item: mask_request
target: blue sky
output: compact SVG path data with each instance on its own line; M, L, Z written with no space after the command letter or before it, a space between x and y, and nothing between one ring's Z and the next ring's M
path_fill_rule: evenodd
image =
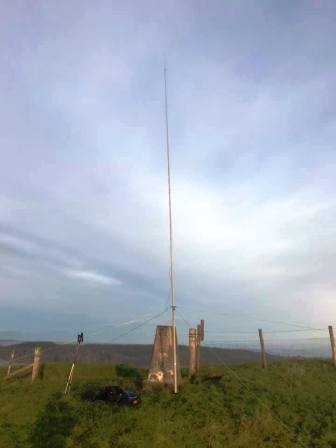
M133 323L159 312L168 304L168 219L164 136L163 63L167 60L171 144L177 304L183 316L194 323L204 316L212 331L259 328L258 318L315 326L328 325L336 314L335 298L336 228L335 169L336 105L335 101L336 59L335 38L336 4L331 1L203 1L161 2L19 1L1 2L0 33L0 279L1 331L41 337L65 339L82 327L101 330L100 340L108 340ZM154 322L128 339L142 343L152 339ZM187 331L180 320L180 339ZM114 324L107 330L102 324ZM169 315L157 321L166 322Z

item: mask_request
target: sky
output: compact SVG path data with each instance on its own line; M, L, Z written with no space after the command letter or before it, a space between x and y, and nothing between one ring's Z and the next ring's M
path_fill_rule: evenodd
M293 325L317 328L336 322L335 281L336 249L336 89L336 4L332 1L269 1L263 0L207 1L99 1L0 0L0 337L70 339L82 328L90 340L132 342L152 342L156 323L169 323L169 313L153 318L169 306L168 221L163 78L163 65L167 64L171 152L174 252L179 339L185 341L188 327L205 318L208 342L222 341L220 332L288 329ZM150 322L127 335L122 335L150 318Z

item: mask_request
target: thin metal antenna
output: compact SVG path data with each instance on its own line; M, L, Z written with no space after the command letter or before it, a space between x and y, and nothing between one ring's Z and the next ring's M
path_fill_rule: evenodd
M175 314L176 312L175 289L174 281L173 258L173 239L172 216L171 193L170 159L169 132L168 111L167 88L167 70L165 65L164 67L164 81L165 103L165 113L166 135L166 143L167 163L168 185L169 213L169 225L170 243L169 247L170 263L170 284L171 302L172 320L173 342L173 364L174 386L174 393L177 393L177 361L176 338L176 318Z

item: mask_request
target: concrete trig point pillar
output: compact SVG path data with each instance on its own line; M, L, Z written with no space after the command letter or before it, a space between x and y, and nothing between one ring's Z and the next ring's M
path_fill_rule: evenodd
M173 344L173 326L157 326L151 363L148 378L149 382L165 384L174 385L174 367ZM176 356L177 368L177 383L180 384L181 382L180 361L179 363L178 349ZM176 337L176 346L178 348L177 341L177 334Z
M32 382L37 378L40 366L41 356L41 349L40 347L36 347L34 351L34 359L32 369Z
M189 377L191 377L197 370L197 349L198 351L197 343L198 345L197 336L197 332L195 328L190 328L189 331Z

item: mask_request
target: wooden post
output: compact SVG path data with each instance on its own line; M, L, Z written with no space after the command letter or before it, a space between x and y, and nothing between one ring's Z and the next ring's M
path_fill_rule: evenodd
M32 382L34 382L38 375L39 370L40 366L41 354L41 349L40 347L36 347L34 351L34 359L32 367Z
M259 337L260 341L261 359L262 368L266 369L267 365L266 355L265 348L263 334L262 329L258 329Z
M206 322L202 319L200 322L201 334L201 339L202 343L204 341L205 327L205 323L203 322Z
M336 366L336 359L335 342L333 330L333 328L330 324L330 326L328 326L330 338L331 346L332 358L332 362L335 368Z
M8 378L10 375L13 361L14 361L15 354L15 350L13 349L11 352L11 353L8 365L7 373L6 377Z
M26 376L32 373L32 370L33 364L29 364L22 367L10 374L11 375L7 378L5 379L11 379L19 377Z
M196 372L197 368L197 332L195 328L190 328L189 331L189 377L190 377Z
M201 343L204 339L204 320L202 320L201 319L200 324L197 325L196 340L196 370L198 371L200 367L200 347Z
M197 344L197 352L196 363L196 367L197 371L199 370L200 366L200 344L202 339L201 338L202 328L201 330L201 325L197 325L197 334L196 338Z

